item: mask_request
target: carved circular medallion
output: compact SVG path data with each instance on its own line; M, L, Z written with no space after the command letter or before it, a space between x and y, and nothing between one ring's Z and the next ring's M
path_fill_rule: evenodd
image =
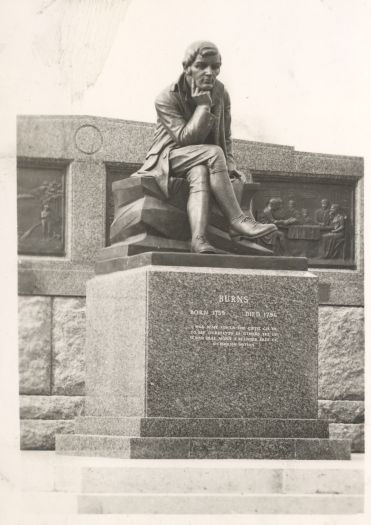
M77 149L84 153L88 154L92 154L97 152L102 146L103 142L103 138L102 134L98 128L93 125L86 124L79 127L76 132L74 138Z

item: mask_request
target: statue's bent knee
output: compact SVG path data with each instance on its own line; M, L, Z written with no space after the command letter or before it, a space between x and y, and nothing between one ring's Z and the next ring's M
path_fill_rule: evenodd
M217 157L225 159L225 155L223 150L220 146L216 145L206 145L208 146L204 146L208 149L212 156Z
M187 181L189 185L190 191L192 193L200 191L209 191L209 171L206 165L199 165L190 169L187 174Z

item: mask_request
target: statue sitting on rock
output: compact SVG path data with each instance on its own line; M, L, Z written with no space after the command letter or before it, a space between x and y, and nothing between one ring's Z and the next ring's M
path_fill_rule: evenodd
M227 236L235 242L243 240L252 241L273 233L278 229L274 224L262 224L256 221L249 210L241 208L233 183L238 180L241 186L245 186L245 201L250 201L246 175L237 170L232 150L230 97L224 85L217 79L221 66L221 56L216 45L210 42L203 41L193 43L187 48L183 61L183 72L177 81L162 91L155 101L157 120L154 138L143 165L131 178L153 178L165 200L171 198L180 183L187 186L186 210L191 236L190 250L194 253L215 253L219 252L211 243L208 234L210 204L212 199L223 214L226 225L225 229ZM114 229L117 215L115 212Z

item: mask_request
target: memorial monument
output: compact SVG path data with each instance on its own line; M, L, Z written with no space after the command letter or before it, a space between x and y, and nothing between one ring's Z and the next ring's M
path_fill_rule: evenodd
M115 215L111 228L111 246L101 250L96 265L96 276L87 284L86 389L86 416L77 419L75 435L57 435L56 446L58 453L114 456L133 458L268 458L291 459L350 459L350 443L346 440L329 438L329 421L318 419L318 354L318 278L308 271L307 260L302 257L271 256L275 246L286 247L284 236L269 219L277 208L277 199L266 206L264 223L257 222L252 213L252 195L259 187L236 169L231 146L229 96L217 79L222 59L215 44L199 42L188 47L183 63L184 71L179 81L155 100L158 119L154 141L143 165L130 179L113 183ZM292 198L284 226L300 224L300 214ZM340 249L337 229L325 242L326 254ZM339 209L332 207L333 222L341 223Z
M111 230L111 242L125 241L125 245L139 248L137 240L129 238L138 233L156 234L158 247L179 251L188 251L188 245L183 242L191 236L190 251L196 253L216 253L220 250L241 253L271 253L251 241L276 232L275 224L259 224L251 214L251 199L257 188L256 184L248 184L248 177L236 169L232 149L230 97L223 84L217 80L221 65L221 56L216 46L209 42L196 42L187 48L183 61L183 72L178 81L163 90L156 100L157 124L153 141L142 167L132 176L136 179L114 182L115 215ZM174 240L166 244L157 237ZM210 244L208 237L213 238L215 245ZM146 245L154 239L146 237ZM212 205L211 218L209 214L210 201ZM143 247L143 238L139 244Z

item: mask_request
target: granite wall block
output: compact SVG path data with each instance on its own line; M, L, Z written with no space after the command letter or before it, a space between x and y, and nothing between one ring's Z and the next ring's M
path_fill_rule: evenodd
M363 308L351 307L320 307L319 312L319 398L329 400L364 400L364 315Z
M19 115L17 121L17 151L19 156L29 158L61 158L85 160L89 158L111 162L139 163L143 161L152 141L155 125L151 123L91 116L67 115L62 116L48 115L37 116L33 115ZM263 169L275 171L291 171L301 173L310 173L363 176L363 159L359 157L297 151L291 146L262 142L233 139L234 154L239 165L247 165L252 169Z
M75 395L79 396L84 394L85 370L85 356L84 352L85 336L85 299L81 298L76 298L56 297L53 301L53 360L52 383L52 394L57 395Z
M318 417L321 419L327 419L332 420L337 423L358 424L364 422L365 410L365 405L364 401L332 400L319 400L318 405Z
M72 419L78 416L83 415L84 411L85 398L82 396L44 396L22 395L20 398L20 415L21 419L34 419L53 420Z
M19 302L18 325L19 349L19 385L21 394L50 394L51 382L51 297L27 296L19 296Z
M365 451L364 424L350 424L334 423L330 425L330 439L347 439L351 440L351 452L362 453Z
M106 215L105 202L106 171L103 162L85 161L73 161L70 167L72 181L71 240L71 259L72 263L83 264L93 264L99 249L105 246L105 231L106 227L105 222Z
M21 450L55 450L55 435L61 433L66 434L73 433L74 423L72 420L32 420L24 419L20 421L20 442Z

